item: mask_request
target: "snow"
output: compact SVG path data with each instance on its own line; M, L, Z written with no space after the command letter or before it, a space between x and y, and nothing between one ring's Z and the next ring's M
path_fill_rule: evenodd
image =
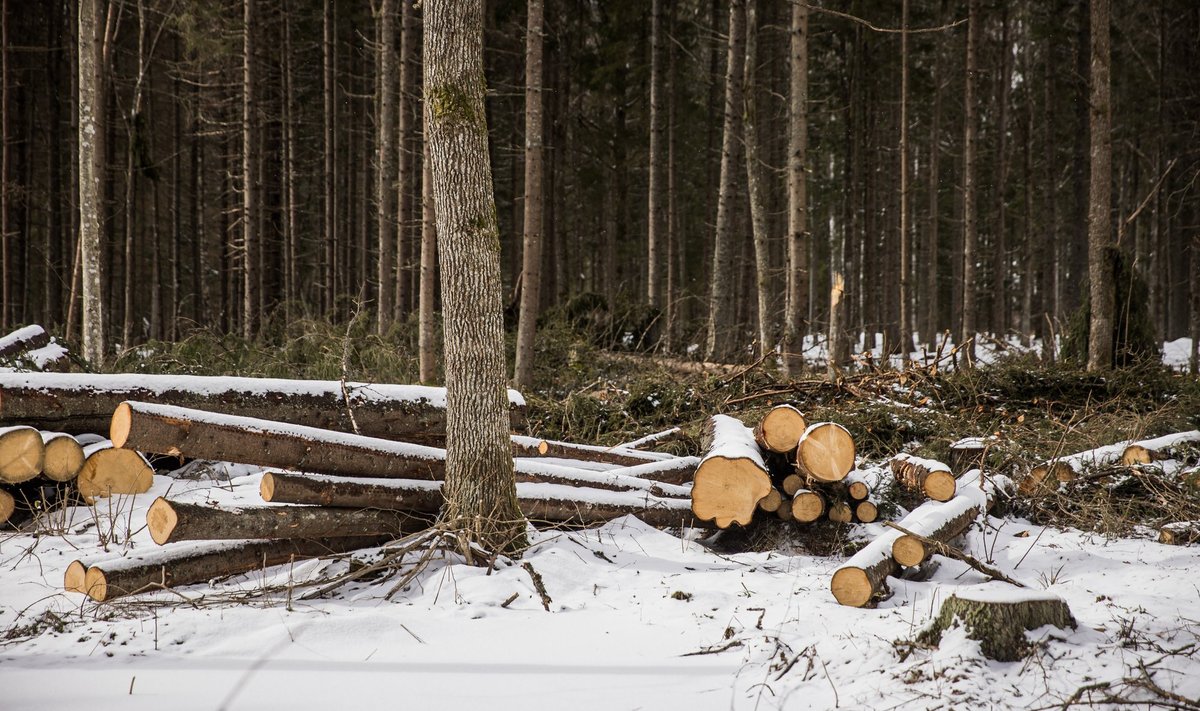
M753 431L737 419L726 415L715 415L711 418L712 430L712 444L701 462L710 457L721 457L727 459L748 459L765 472L766 468L759 448L754 438Z
M923 458L905 453L898 453L893 458L900 461L904 461L923 468L930 472L941 471L950 472L948 465L936 460Z
M27 325L0 337L0 350L8 349L14 347L18 344L38 337L46 332L40 325Z
M382 704L443 709L651 709L699 711L735 709L1034 708L1060 705L1081 685L1135 677L1139 661L1149 665L1157 685L1188 698L1200 697L1200 657L1195 650L1166 654L1200 641L1195 622L1200 594L1194 571L1200 567L1200 547L1169 547L1144 539L1108 539L1075 531L1042 530L1022 521L991 518L987 527L967 535L967 551L1035 584L1029 593L1057 595L1068 602L1080 626L1074 631L1045 628L1029 634L1043 644L1028 663L992 663L958 630L949 630L938 649L915 648L901 661L893 641L915 638L950 594L972 593L985 579L957 561L945 560L930 581L888 580L895 594L875 609L842 608L829 595L829 576L842 560L786 551L722 555L626 516L594 530L530 532L533 545L524 558L542 577L553 603L545 613L526 571L503 562L494 573L439 557L403 592L385 601L393 581L353 583L332 597L302 600L286 586L344 568L346 562L304 562L100 605L59 589L67 562L106 555L97 533L106 532L109 554L155 550L139 518L156 496L227 505L257 502L258 473L219 483L156 478L151 492L95 507L71 509L74 525L0 538L0 629L11 631L41 619L45 630L0 640L0 687L5 688L4 708L52 711L79 707L143 709L379 708ZM982 589L999 596L1003 588L988 582ZM862 527L868 534L888 530L873 524Z
M31 364L38 369L43 369L67 356L68 352L66 348L57 342L52 342L43 347L27 351L21 355L21 359Z
M1135 444L1142 446L1152 451L1162 450L1183 443L1200 441L1200 430L1191 430L1144 440L1129 440L1058 458L1057 460L1070 466L1077 472L1093 468L1097 468L1110 465L1119 460L1128 446Z

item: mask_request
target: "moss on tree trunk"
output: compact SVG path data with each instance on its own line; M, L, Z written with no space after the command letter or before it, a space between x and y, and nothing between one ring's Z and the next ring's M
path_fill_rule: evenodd
M955 624L955 619L965 627L968 638L979 641L984 656L1000 661L1014 661L1023 657L1030 647L1024 633L1048 624L1063 628L1074 628L1076 624L1068 606L1062 599L1050 594L1031 596L1023 593L1020 597L993 596L986 592L975 591L950 596L943 604L938 616L918 637L917 642L938 645L944 632ZM1000 586L988 586L990 590Z

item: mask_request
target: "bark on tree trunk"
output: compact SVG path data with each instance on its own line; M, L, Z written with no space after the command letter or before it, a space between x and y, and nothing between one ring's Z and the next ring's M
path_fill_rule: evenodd
M964 100L963 189L962 279L960 286L962 293L962 325L958 340L963 366L972 367L975 356L976 314L976 268L977 224L976 201L976 138L977 126L976 85L976 68L981 19L979 0L970 0L967 38Z
M663 75L663 0L652 0L650 39L649 135L647 229L647 304L653 314L657 315L661 312L663 303L663 284L666 220L666 196L664 192L666 171L665 160L666 143L665 139ZM656 344L661 319L656 317L648 335L649 345Z
M955 593L944 602L937 618L918 638L921 643L937 645L943 633L957 617L966 626L967 636L980 642L981 650L986 657L1000 661L1016 661L1022 658L1031 646L1025 636L1025 632L1047 625L1063 628L1074 628L1076 623L1065 601L1051 593L1036 593L1018 590L1003 584L993 584Z
M505 374L498 230L487 144L487 129L484 107L485 80L482 63L482 0L442 0L425 7L425 55L426 119L442 272L447 396L446 520L490 551L517 553L524 547L524 520L517 505L505 397Z
M735 262L734 225L735 174L737 170L741 116L743 111L742 86L742 63L744 59L745 25L744 0L730 0L727 62L719 193L712 262L706 354L706 360L726 361L731 356L735 348L733 268Z
M803 367L802 351L808 310L809 266L808 262L809 240L807 198L807 148L808 140L807 117L808 85L808 6L798 2L791 6L788 125L787 200L788 219L787 258L788 268L785 324L784 329L784 374L795 378Z
M381 337L386 334L393 320L396 274L396 210L397 158L395 144L396 128L397 78L395 55L393 49L395 34L395 9L392 0L381 0L379 8L379 81L377 141L376 203L376 225L378 242L376 331Z
M540 0L529 0L526 39L525 114L524 235L520 309L515 358L514 383L518 388L529 388L532 383L537 318L540 310L543 250L544 205L543 50L544 3Z
M437 291L437 235L432 194L432 182L428 149L428 142L423 140L421 201L422 209L421 232L419 314L419 365L421 382L428 384L436 381L438 348L436 329L435 304Z
M1115 306L1114 263L1111 216L1111 174L1112 152L1111 136L1109 0L1090 0L1091 43L1090 100L1090 166L1088 224L1088 260L1090 315L1087 368L1091 371L1110 368L1113 364L1113 325Z
M765 190L761 175L760 144L756 111L757 39L758 34L756 0L744 0L746 5L746 36L743 75L744 108L743 115L743 137L753 239L755 286L757 302L759 355L764 356L774 348L773 315L769 305L771 288L770 281L769 229Z
M97 368L103 364L105 353L103 324L105 312L101 284L101 232L102 228L101 185L105 170L104 151L100 142L104 129L104 93L102 89L102 29L98 21L99 0L80 0L78 16L78 63L79 119L78 123L80 260L82 276L82 323L83 357Z
M911 254L911 236L909 226L908 171L908 81L909 77L908 42L909 0L902 1L901 60L899 163L899 262L898 275L899 297L899 351L905 366L913 350L913 297L910 286L912 265Z
M254 57L255 46L253 35L255 17L254 0L243 0L242 55L242 105L241 154L242 208L241 212L243 297L242 306L242 336L248 340L254 336L256 328L258 291L257 286L258 271L256 261L259 247L257 190L254 157L259 147L255 145L256 107L254 95L257 78Z

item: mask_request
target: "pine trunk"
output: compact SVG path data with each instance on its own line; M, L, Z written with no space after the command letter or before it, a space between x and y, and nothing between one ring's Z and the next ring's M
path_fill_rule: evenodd
M788 266L785 322L784 326L783 361L785 375L796 377L803 367L803 342L808 311L809 265L808 261L809 241L807 199L808 97L808 6L798 2L791 5L788 125L787 195L787 262Z
M381 0L379 7L378 80L378 107L376 179L376 225L378 245L376 331L381 336L386 335L393 321L396 275L396 246L397 158L395 145L398 77L394 50L395 28L395 8L392 0Z
M543 252L544 181L543 72L543 49L544 3L540 0L529 0L526 37L525 116L524 233L520 309L516 348L514 383L518 388L529 388L532 383L536 326L540 308Z
M1111 189L1112 141L1111 137L1109 0L1090 0L1091 39L1090 106L1090 171L1088 209L1088 258L1090 318L1087 370L1107 369L1113 366L1113 323L1115 307L1114 258L1112 242Z

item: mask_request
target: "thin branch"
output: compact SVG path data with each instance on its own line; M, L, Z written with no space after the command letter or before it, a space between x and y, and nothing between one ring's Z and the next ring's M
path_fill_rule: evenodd
M864 19L850 14L809 4L805 4L809 10L842 18L858 23L876 32L900 34L919 34L945 31L965 24L969 18L963 18L950 23L939 26L922 28L887 28L879 27Z
M913 532L893 522L888 521L883 524L915 539L928 547L935 553L961 561L978 571L994 579L1002 581L1018 587L1027 587L1022 583L1008 576L998 569L983 562L959 549L942 542Z

